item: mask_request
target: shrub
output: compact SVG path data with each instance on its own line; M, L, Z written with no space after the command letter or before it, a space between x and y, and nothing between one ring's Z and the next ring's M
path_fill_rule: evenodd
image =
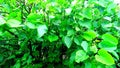
M115 4L112 0L79 0L8 0L10 1L4 0L0 0L0 14L1 12L0 21L0 67L5 68L115 68L120 67L119 59L120 51L120 45L119 41L120 37L120 24L119 26L120 18L120 7Z

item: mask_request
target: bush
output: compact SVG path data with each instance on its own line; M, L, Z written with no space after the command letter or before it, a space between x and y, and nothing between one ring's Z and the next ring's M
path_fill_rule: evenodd
M0 67L3 68L115 68L120 67L119 59L120 51L120 42L119 44L120 38L120 24L119 26L120 18L120 7L115 4L112 0L79 0L8 0L0 0L0 54Z

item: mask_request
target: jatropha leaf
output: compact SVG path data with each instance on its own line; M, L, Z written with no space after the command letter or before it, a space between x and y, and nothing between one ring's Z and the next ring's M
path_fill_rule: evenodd
M58 40L58 36L56 35L49 35L48 38L49 41L52 42L57 41Z
M64 38L64 42L68 49L69 48L70 48L72 44L72 41L70 37L66 36Z
M88 45L87 41L82 41L81 46L87 53L88 50Z
M15 19L12 19L8 20L6 24L10 27L20 27L24 25L21 25L21 22Z
M2 25L6 23L6 22L0 15L0 25Z
M118 39L110 34L106 33L107 34L102 35L102 39L103 39L99 44L98 46L101 48L103 48L108 51L112 51L116 49L117 48L118 40Z
M85 33L81 36L88 41L90 41L94 39L97 35L96 32L90 30L90 31L83 32Z
M86 53L86 52L82 50L78 50L76 53L75 60L77 63L81 62L85 60L89 57Z
M46 25L39 25L37 29L38 35L38 37L42 37L47 31L48 29Z
M113 57L112 58L111 54L110 54L106 51L107 50L101 49L99 50L97 55L95 55L95 58L97 61L107 65L111 65L115 64Z

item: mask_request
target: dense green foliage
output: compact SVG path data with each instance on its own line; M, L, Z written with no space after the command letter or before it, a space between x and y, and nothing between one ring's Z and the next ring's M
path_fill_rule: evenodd
M111 0L87 0L89 1L83 0L0 0L0 68L115 68L120 67L120 45L120 11L119 6L118 6Z

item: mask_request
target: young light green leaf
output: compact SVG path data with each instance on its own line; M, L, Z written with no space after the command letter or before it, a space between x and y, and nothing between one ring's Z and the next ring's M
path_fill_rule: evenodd
M87 41L82 41L81 45L83 49L87 52L88 50L88 45Z
M109 52L114 50L117 49L118 39L113 36L109 34L105 34L103 35L102 36L102 40L103 38L102 42L100 42L98 46L101 48L103 48L108 51L109 51Z
M75 60L78 64L79 63L85 60L89 57L83 50L78 50L76 53Z
M115 64L113 57L105 50L103 49L101 49L99 50L97 55L95 55L95 58L97 61L107 65L111 65Z
M118 39L110 34L106 33L107 34L102 35L102 39L111 43L115 45L119 44L118 43Z
M98 50L96 46L95 45L90 47L90 51L95 52L93 53L97 53Z
M48 38L49 41L52 42L57 41L58 40L58 36L56 35L49 35Z
M37 27L38 37L42 37L45 33L47 33L48 28L47 27L46 25L40 25Z
M98 46L101 48L103 48L108 51L112 51L118 49L116 48L118 47L110 42L102 40L104 41L100 42Z
M93 31L88 31L84 32L85 33L81 36L84 38L88 41L91 41L97 36L95 32Z
M84 8L83 11L83 16L88 19L92 19L92 11L91 10L93 9L89 8Z
M64 42L68 49L69 48L70 48L72 44L72 41L70 37L66 36L64 38Z
M29 22L33 23L34 24L38 24L36 23L40 22L42 15L41 15L37 13L30 13L27 18L26 20Z

